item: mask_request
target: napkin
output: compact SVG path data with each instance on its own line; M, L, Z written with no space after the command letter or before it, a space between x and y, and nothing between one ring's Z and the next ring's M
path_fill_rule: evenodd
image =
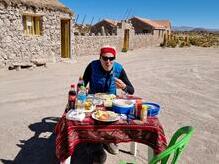
M67 113L66 118L70 120L81 121L85 118L85 113L83 111L75 110L71 110Z

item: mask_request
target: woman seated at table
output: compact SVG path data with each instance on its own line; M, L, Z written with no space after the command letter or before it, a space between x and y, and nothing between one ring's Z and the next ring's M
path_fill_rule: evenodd
M124 69L121 64L115 62L116 56L116 52L115 48L109 46L105 46L100 49L100 56L99 60L95 60L90 63L85 70L83 77L84 82L86 87L89 82L89 94L102 93L116 94L116 89L120 89L129 94L134 94L134 88L128 78ZM77 150L72 158L72 162L76 164L89 163L104 163L106 159L106 154L103 148L105 148L109 153L114 154L118 154L119 150L117 145L113 143L109 144L98 144L84 143L79 145ZM85 154L87 155L85 158Z

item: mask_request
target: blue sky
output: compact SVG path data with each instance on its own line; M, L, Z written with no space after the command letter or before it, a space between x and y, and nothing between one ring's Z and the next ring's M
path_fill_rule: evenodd
M75 12L77 18L77 14L79 16L76 23L82 23L83 19L85 18L84 22L90 24L93 18L93 24L98 21L104 19L102 18L107 18L120 20L128 17L137 16L150 19L169 19L173 26L187 26L196 27L215 28L219 29L219 0L158 0L58 0Z

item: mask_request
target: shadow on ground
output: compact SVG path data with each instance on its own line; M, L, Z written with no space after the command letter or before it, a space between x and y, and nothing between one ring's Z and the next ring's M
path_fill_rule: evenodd
M54 129L57 122L59 118L55 117L45 117L47 118L43 118L41 122L34 123L29 125L30 130L35 132L34 136L27 140L20 140L20 144L16 145L21 148L20 152L17 155L14 160L12 160L0 159L0 161L4 164L33 164L54 164L58 163L58 161L55 155L55 138Z

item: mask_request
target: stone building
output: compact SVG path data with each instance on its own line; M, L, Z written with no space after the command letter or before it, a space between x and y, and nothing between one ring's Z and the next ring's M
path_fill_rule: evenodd
M130 18L129 21L131 21L132 24L134 28L136 34L146 34L146 33L154 35L163 36L163 34L166 30L166 29L163 25L156 23L156 22L149 19L142 18L138 17L132 17L134 18Z
M74 22L73 16L73 12L62 4L56 0L0 0L0 63L0 67L19 66L23 66L32 65L41 62L56 62L62 60L62 58L71 58L74 49L72 48L74 37L72 29Z
M102 21L98 22L91 27L91 31L89 32L96 34L96 36L99 32L102 36L103 35L107 34L112 35L117 33L117 27L118 21L113 20L109 19L103 19Z
M165 27L165 29L167 33L167 34L171 34L171 22L168 20L152 20L155 22Z

